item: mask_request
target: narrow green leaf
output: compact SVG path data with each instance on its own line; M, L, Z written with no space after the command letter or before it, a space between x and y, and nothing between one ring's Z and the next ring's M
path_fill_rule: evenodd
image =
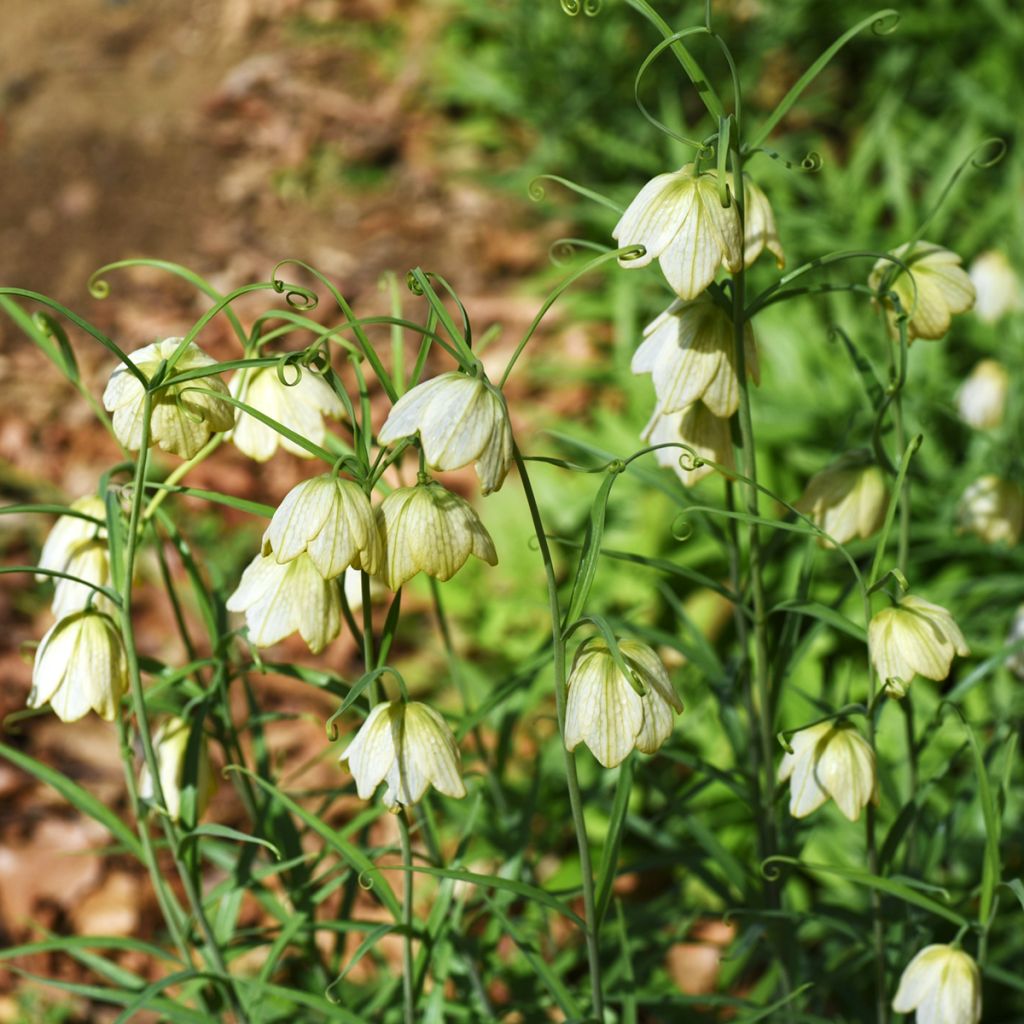
M209 823L198 826L183 837L180 846L183 850L190 843L195 842L204 837L210 837L258 845L265 848L271 852L277 860L282 860L282 854L278 847L269 841L258 836L245 833L230 827L215 823Z
M867 643L866 630L835 609L816 601L784 601L771 609L769 615L779 612L792 612L816 619L855 639L862 643Z
M592 504L590 515L583 542L583 547L562 627L577 620L585 607L597 570L601 552L601 544L610 493L619 473L614 471L609 471L602 482Z

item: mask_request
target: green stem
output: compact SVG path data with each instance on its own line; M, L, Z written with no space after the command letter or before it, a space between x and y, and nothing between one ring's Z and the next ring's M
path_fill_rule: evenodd
M415 1024L414 967L412 943L414 875L412 868L412 857L408 823L403 809L398 815L403 873L403 979L402 977L404 1016L405 1024Z
M562 615L554 566L542 519L530 481L526 465L516 445L513 450L545 570L552 627L552 642L556 713L562 745L569 799L580 859L582 892L584 905L585 932L594 1016L599 1022L604 1017L599 944L599 924L596 914L595 891L592 864L574 753L566 747L564 741L566 698L565 644L562 629Z

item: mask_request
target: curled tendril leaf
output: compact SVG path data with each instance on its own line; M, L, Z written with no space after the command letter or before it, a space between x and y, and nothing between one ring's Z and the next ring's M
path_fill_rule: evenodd
M815 151L809 151L799 162L795 162L785 157L777 151L762 146L750 150L747 154L748 158L759 153L783 165L786 169L810 173L817 173L823 168L824 161L821 155Z
M670 531L672 538L681 543L688 541L693 535L693 526L689 520L686 512L681 512L673 520Z
M875 35L882 36L891 34L896 30L901 20L901 15L898 11L890 10L889 11L881 12L879 16L871 25L871 30Z
M621 262L631 262L646 255L646 247L640 244L630 246L626 247L620 251L617 258Z
M409 291L413 294L420 297L424 295L424 290L422 284L416 277L413 271L409 271L406 276L406 284Z
M111 290L109 283L106 279L93 275L89 280L87 284L87 289L89 293L94 299L101 300L108 298Z
M374 882L372 878L367 876L367 872L363 871L357 877L357 882L361 889L368 892L372 891L374 887Z
M302 380L303 366L301 361L303 353L299 353L286 353L278 359L275 368L278 379L283 386L288 387L296 386ZM295 373L294 379L289 380L286 372L289 368L294 369Z
M624 207L601 193L586 187L564 177L552 174L541 174L533 178L527 187L527 193L530 199L536 202L544 201L547 192L542 182L550 181L560 185L581 196L606 207L621 215L624 211Z
M599 14L603 7L603 0L560 0L560 5L563 11L571 17L577 16L581 13L588 17L594 17Z

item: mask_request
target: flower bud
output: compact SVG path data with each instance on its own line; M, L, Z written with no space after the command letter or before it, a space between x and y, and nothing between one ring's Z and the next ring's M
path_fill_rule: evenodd
M622 660L634 678L629 680L621 671L606 643L596 637L584 642L578 649L569 675L564 738L567 749L574 750L582 741L604 767L616 767L635 748L647 753L655 753L672 732L674 716L684 709L656 652L646 644L635 640L618 640ZM637 684L645 691L642 696L637 689Z
M187 754L191 730L188 722L174 716L163 723L152 736L161 787L167 811L172 820L180 820L187 762ZM195 804L195 820L201 818L218 786L211 768L207 741L204 734L199 737L197 770L194 784L196 789ZM148 800L153 800L155 796L152 778L147 764L143 764L139 779L139 795Z
M39 558L39 568L69 573L68 563L81 547L105 536L106 507L104 501L94 495L87 495L77 499L70 505L70 509L92 518L88 519L73 515L63 515L59 517L47 536ZM42 582L51 577L38 573L35 580Z
M646 184L627 209L611 234L620 246L642 245L646 251L641 257L620 259L618 264L626 268L643 267L658 259L666 278L681 300L695 299L713 281L720 264L733 274L743 268L744 246L736 203L723 207L720 199L716 172L697 173L692 162L678 171L659 175Z
M965 491L957 507L957 518L960 532L971 532L990 544L1004 543L1011 546L1017 544L1024 529L1024 494L1016 483L1002 479L988 473L972 483Z
M868 286L877 293L883 286L898 297L902 313L910 316L908 324L908 339L917 338L935 340L943 337L949 331L952 316L971 309L975 300L975 290L970 278L963 269L958 255L933 243L918 241L910 252L908 243L894 249L891 255L901 260L911 268L909 274L887 259L877 261L869 277ZM896 311L890 299L883 294L880 298L887 311L891 328L896 331Z
M790 813L797 818L805 817L832 798L842 813L851 821L858 821L862 809L871 801L878 802L875 757L870 746L849 722L821 722L795 733L790 740L792 751L784 756L779 767L779 782L790 780Z
M313 654L319 653L340 631L340 600L337 582L324 579L307 553L303 552L286 563L278 563L273 555L257 555L243 572L239 586L226 602L228 611L245 612L249 641L257 647L271 646L297 629Z
M217 395L229 393L226 385L217 375L159 388L153 396L151 413L149 443L184 458L190 458L198 452L213 433L230 429L234 421L234 408ZM103 395L103 407L113 414L113 431L125 449L136 451L142 444L145 389L142 383L121 363L111 376ZM152 378L164 360L169 359L178 348L182 338L168 338L134 351L127 356L148 378ZM171 374L216 365L216 361L191 342L176 363Z
M381 781L387 782L383 801L390 811L397 813L401 808L418 802L431 784L441 793L456 798L465 797L466 791L460 773L460 756L454 736L442 716L422 702L391 701L376 704L339 760L347 761L361 799L369 799Z
M1005 368L996 360L986 359L979 362L957 392L957 402L961 419L970 426L978 430L994 429L1002 423L1009 384L1009 376Z
M322 376L307 367L290 366L284 369L286 384L279 375L277 366L264 366L237 375L231 380L230 393L253 408L317 445L323 446L327 433L324 417L339 419L345 414L344 405ZM257 462L269 461L280 445L284 450L304 458L313 457L308 451L247 412L237 408L235 412L237 421L231 433L231 439L237 448Z
M867 538L880 529L885 517L888 501L885 473L876 464L866 461L862 453L852 452L844 455L827 467L811 477L802 496L793 507L806 515L838 544L844 544L856 537ZM834 545L828 540L820 536L819 544L826 548Z
M395 591L420 571L441 581L449 580L473 554L492 565L496 564L497 558L492 539L473 509L466 501L433 481L412 487L398 488L383 499L378 514L386 540L386 582Z
M947 610L913 595L904 595L896 606L884 609L873 616L868 626L868 643L872 663L886 691L891 696L902 699L916 674L939 682L948 676L954 656L967 656L970 652L961 631Z
M383 564L383 542L374 510L362 489L353 481L322 474L302 482L288 493L275 513L262 539L262 555L272 555L278 563L286 563L306 552L322 577L329 581L349 567L375 574Z
M108 721L113 720L119 702L128 685L127 662L120 634L109 616L96 611L81 611L59 619L43 637L35 656L31 690L27 703L29 707L38 708L48 703L55 714L64 722L76 721L92 710Z
M438 471L454 470L474 462L484 495L500 489L513 460L513 440L504 399L500 392L484 380L458 372L448 372L418 385L398 399L378 435L378 443L386 446L418 432L427 466Z
M735 466L729 419L715 416L703 402L696 402L680 412L664 414L658 406L640 437L650 445L675 443L685 445L695 451L697 458L704 458L731 469ZM708 464L694 465L694 457L682 449L668 447L656 449L655 458L660 465L672 468L685 486L692 486L716 470Z
M916 1024L979 1024L982 1012L980 971L972 957L952 945L935 944L926 947L917 953L904 970L892 1006L897 1013L916 1012Z
M651 373L660 409L664 415L678 412L701 400L716 417L730 417L739 407L739 386L736 365L733 323L728 313L707 296L690 302L675 302L645 329L643 341L634 355L631 366L633 374ZM746 372L759 383L757 352L752 329L747 325L744 330Z
M976 291L975 313L985 323L994 323L1008 313L1018 311L1024 307L1024 293L1019 279L1003 252L991 250L979 254L971 264L969 274Z

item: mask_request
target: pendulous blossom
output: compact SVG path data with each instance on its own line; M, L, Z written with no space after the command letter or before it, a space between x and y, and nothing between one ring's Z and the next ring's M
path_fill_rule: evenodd
M288 562L305 552L324 579L332 579L350 567L375 575L383 566L383 541L374 510L362 489L353 481L325 474L304 481L288 492L272 519L262 539L262 555L271 555L280 564Z
M498 561L493 541L474 510L466 501L434 482L427 482L411 487L398 488L384 498L378 512L386 543L386 560L385 579L392 590L396 590L420 571L441 581L449 580L473 554L493 566Z
M852 452L845 455L811 477L803 494L794 507L809 518L838 544L844 544L856 537L867 538L880 529L885 517L888 500L885 474L877 464L867 461L861 452ZM832 547L831 541L820 536L819 543L822 547Z
M908 250L909 242L892 251L891 255L901 260L910 267L909 273L884 258L877 261L869 277L868 286L877 294L884 286L885 292L895 292L903 313L909 315L908 339L918 338L932 340L941 339L950 328L952 316L971 309L975 300L975 289L957 254L930 242L920 241L915 244L912 252ZM879 295L887 311L891 328L895 331L896 311L890 299Z
M969 269L969 275L976 291L975 313L983 322L993 324L1009 313L1024 309L1024 292L1020 280L1004 254L1000 251L990 250L977 255Z
M229 430L234 421L234 408L218 395L228 394L227 385L218 377L213 375L159 388L153 396L149 443L184 458L192 458L215 432ZM129 450L138 450L142 442L145 391L141 382L121 363L112 375L103 394L103 407L113 414L113 429L119 441ZM182 339L168 338L134 351L127 356L148 378L152 378L162 363L173 355ZM172 374L216 365L216 361L191 342L176 363Z
M766 249L775 257L777 267L781 269L785 264L785 256L780 242L773 212L768 199L763 190L752 181L748 175L743 176L745 205L744 228L744 265L749 268ZM734 181L733 176L730 172L726 177L731 189Z
M902 699L916 674L939 682L948 676L954 656L967 656L970 652L963 635L950 613L944 608L912 595L904 595L894 607L884 609L873 616L868 627L868 643L872 663L886 691L891 696Z
M120 700L127 688L128 680L127 662L120 633L108 615L90 610L74 613L58 620L43 637L35 656L31 690L27 702L29 707L38 708L47 704L63 722L74 722L93 710L107 721L113 720Z
M1003 365L996 360L986 359L980 361L965 380L957 392L957 401L960 418L974 429L983 430L996 428L1002 423L1009 386L1009 374Z
M1007 645L1015 645L1024 641L1024 603L1017 608L1006 641ZM1008 669L1015 675L1024 682L1024 647L1010 657L1006 663Z
M735 468L735 464L729 419L716 416L702 401L675 413L663 413L658 406L640 437L649 445L670 444L682 444L694 450L697 458L710 460L729 469ZM655 456L659 464L673 469L684 485L691 486L716 470L709 464L694 465L694 457L682 449L673 447L656 449Z
M232 395L305 439L322 446L327 434L324 418L340 419L345 413L344 405L322 376L310 369L290 366L284 370L288 384L280 378L277 366L266 366L238 374L232 379L230 389ZM243 410L237 408L235 415L237 420L230 438L238 449L259 463L269 460L279 447L303 458L313 457L308 451L270 426Z
M960 949L950 945L934 944L926 947L917 953L904 970L892 1005L897 1013L916 1012L916 1024L979 1024L982 1010L980 970L974 959Z
M183 794L186 780L187 754L191 731L189 723L177 717L170 717L153 734L153 741L161 787L167 811L173 821L181 818ZM200 735L198 743L196 776L194 783L196 789L195 802L195 820L201 819L217 787L216 779L212 771L207 742L205 735ZM153 800L155 796L153 782L148 766L143 764L139 779L139 795L148 800Z
M63 571L85 583L65 578L56 578L52 607L53 615L59 619L92 606L97 610L110 614L114 610L112 602L103 594L97 591L93 586L110 586L110 565L107 547L105 541L95 540L81 544L69 558Z
M359 797L368 800L382 781L386 782L384 804L394 813L421 800L430 784L447 796L461 798L467 793L461 777L459 751L452 731L440 714L421 702L392 701L376 704L340 758L341 762L346 762L355 780Z
M714 279L720 265L735 274L744 266L744 245L736 203L723 207L719 193L717 171L698 173L692 162L677 171L659 175L647 183L628 207L612 232L612 237L622 246L642 245L646 251L642 256L618 260L625 269L643 267L658 259L666 279L681 299L690 300L700 295Z
M959 531L972 533L990 544L1016 545L1019 541L1024 527L1024 494L1018 484L987 473L968 486L957 506L957 518Z
M398 399L378 435L379 444L386 445L418 433L427 465L437 471L453 470L474 463L484 495L499 490L513 461L513 440L505 401L500 391L481 378L453 371L419 384Z
M45 539L39 560L39 568L69 573L68 564L81 547L106 536L106 507L104 501L95 495L87 495L77 499L70 504L70 509L90 518L74 515L60 515ZM37 574L36 581L41 582L47 579L47 575Z
M796 732L789 741L793 752L784 755L779 768L779 782L790 780L790 813L797 818L805 817L832 798L843 814L851 821L856 821L869 801L878 802L875 760L871 747L849 722L822 722Z
M571 751L583 742L603 766L612 767L619 765L635 747L645 753L655 753L672 732L674 715L682 712L683 706L657 654L648 645L636 640L619 640L618 645L625 666L633 675L633 681L623 674L606 643L596 637L584 642L578 649L568 678L564 744ZM634 680L644 689L643 696L635 689Z

